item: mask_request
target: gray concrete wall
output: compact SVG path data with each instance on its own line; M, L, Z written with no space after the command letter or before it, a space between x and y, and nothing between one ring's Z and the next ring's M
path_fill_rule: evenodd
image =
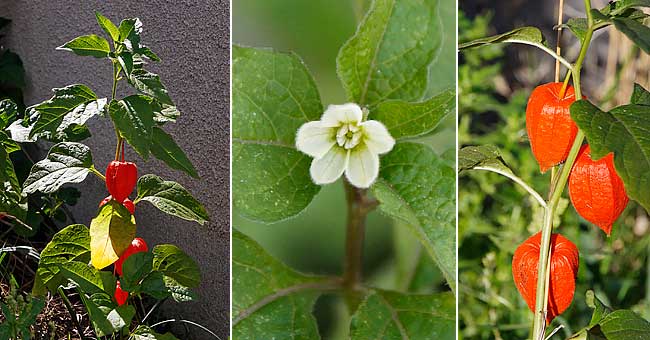
M166 128L182 146L198 170L202 180L195 180L179 172L167 169L165 165L155 160L141 162L132 152L126 153L129 158L138 160L140 174L155 173L165 178L175 180L187 188L206 206L212 220L204 227L167 216L145 203L139 205L136 214L138 233L152 245L163 243L176 243L198 262L202 270L203 282L199 290L200 302L185 304L168 303L165 312L170 318L179 316L199 322L215 332L223 339L227 339L229 315L229 0L223 0L160 0L138 1L123 0L103 1L0 0L0 16L13 19L4 42L22 57L27 73L26 105L38 103L51 97L50 89L76 83L88 84L99 96L110 97L111 66L107 61L77 56L65 51L55 51L56 47L79 35L102 32L95 22L94 11L98 11L115 22L128 17L139 17L145 26L142 41L161 57L161 63L150 66L151 71L160 74L170 93L183 115L176 124L168 124ZM92 138L88 141L96 166L104 170L114 152L115 138L109 121L96 119L91 124ZM96 213L98 202L107 194L103 183L91 176L80 187L83 200L72 210L78 222L88 225ZM206 338L201 333L193 333L188 339ZM129 89L123 85L119 92L124 96Z

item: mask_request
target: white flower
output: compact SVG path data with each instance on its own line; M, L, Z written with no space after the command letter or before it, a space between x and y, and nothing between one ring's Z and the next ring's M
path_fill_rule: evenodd
M357 188L367 188L376 180L379 170L379 154L387 153L393 148L395 141L382 123L372 120L364 121L364 115L361 108L357 104L349 103L341 105L330 105L324 113L320 121L313 121L303 124L297 132L296 144L297 149L313 157L310 169L311 177L316 184L327 184L336 181L344 172L349 182Z

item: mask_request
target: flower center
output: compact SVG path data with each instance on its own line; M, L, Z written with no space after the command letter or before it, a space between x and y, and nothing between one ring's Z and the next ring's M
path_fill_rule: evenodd
M336 136L336 140L338 145L347 149L351 149L358 145L361 140L362 133L359 127L354 123L345 123L339 127Z

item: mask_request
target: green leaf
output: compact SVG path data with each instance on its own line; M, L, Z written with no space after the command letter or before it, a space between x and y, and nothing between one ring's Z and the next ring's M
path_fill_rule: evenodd
M19 116L17 105L10 99L5 99L0 101L0 131L3 130Z
M501 168L505 171L511 172L511 170L505 165L501 159L501 155L498 149L493 145L483 145L481 146L466 146L461 149L458 154L458 171L460 172L472 169L478 166L487 165L495 165Z
M592 317L589 325L578 332L568 339L601 339L616 340L645 339L645 335L650 334L650 322L649 322L633 312L628 310L621 310L613 311L602 303L595 295L592 290L588 290L586 294L586 302L589 307L594 309Z
M253 220L269 223L276 222L296 215L306 208L321 188L314 184L309 174L309 169L312 158L292 148L274 145L263 146L240 143L233 141L232 149L233 161L232 179L233 187L233 205L241 215Z
M520 43L532 45L540 47L546 47L546 41L541 31L537 28L528 26L515 29L511 31L501 34L483 38L460 44L459 49L465 49L500 43Z
M0 143L5 151L9 154L21 150L21 148L19 144L11 139L5 132L1 131L0 132Z
M90 230L90 238L91 262L94 267L100 270L114 263L119 257L130 245L135 236L136 226L135 219L123 205L113 200L112 200L100 208L98 216L91 221Z
M60 272L59 265L75 261L86 265L90 259L90 237L89 230L85 225L75 224L67 227L56 233L40 254L39 265L37 271L37 283L34 288L34 294L41 295L45 293L43 288L47 288L51 292L55 292L57 287L66 281L59 273Z
M135 315L135 307L127 305L118 306L114 303L109 295L105 293L95 293L89 297L84 294L79 295L88 313L89 318L97 335L101 337L115 333L130 325L132 320Z
M409 138L426 135L432 132L437 126L446 116L455 111L455 102L456 96L454 91L450 89L443 92L423 102L417 103L411 103L403 101L393 100L380 103L370 115L370 119L381 121L388 129L392 137L396 139Z
M562 27L564 27L569 28L572 33L581 41L583 41L585 37L587 29L587 19L585 18L570 18L567 22L566 24L562 25Z
M59 264L59 269L63 277L71 281L85 293L91 294L104 292L103 282L98 270L85 263L73 261L69 261L61 264Z
M254 241L238 231L233 229L232 240L232 251L233 255L232 266L232 308L233 318L232 329L233 339L319 339L316 321L312 314L313 306L321 291L332 287L327 286L333 284L321 278L303 275L291 269L268 254Z
M123 305L117 307L109 312L106 318L111 324L113 328L116 332L126 327L130 326L133 319L136 313L135 307L130 305Z
M98 271L101 280L104 293L108 294L112 296L113 296L116 289L118 279L112 271Z
M650 53L650 28L636 20L628 18L614 18L612 20L616 28L625 35L646 53Z
M606 306L597 298L592 290L588 290L586 294L586 302L588 306L594 310L591 321L590 322L589 327L593 327L597 325L607 314L611 313L611 309Z
M506 177L519 185L537 200L543 208L547 205L543 197L538 193L524 181L515 175L509 167L504 162L498 149L492 145L483 145L481 146L467 146L458 151L458 161L459 173L468 170L481 170L494 172ZM556 216L558 219L561 215L561 209L556 209ZM540 214L544 212L542 210L538 210Z
M306 208L320 188L312 182L309 173L310 158L295 149L295 135L300 126L309 121L318 120L323 112L318 91L314 81L302 61L296 55L279 53L269 50L233 46L233 87L232 138L233 170L233 205L241 214L251 219L271 223L294 216Z
M139 35L142 30L142 25L141 21L137 18L132 18L130 19L126 19L122 20L120 24L118 29L119 33L119 37L118 41L123 42L128 39L131 40L136 40L136 42L139 42Z
M131 73L129 78L129 83L137 90L158 100L162 103L167 105L174 106L174 104L168 94L158 75L145 70L141 68L135 68Z
M646 91L642 86L637 83L635 83L633 93L630 100L631 104L636 104L641 105L650 106L650 92Z
M599 323L599 329L598 331L604 335L606 339L611 340L645 339L650 333L650 322L649 322L630 310L618 310L606 315Z
M151 103L147 97L139 95L133 95L127 97L120 101L112 101L109 106L109 112L110 116L120 133L143 159L147 160L149 155L154 124L153 113Z
M456 315L455 311L456 307L454 294L445 293L430 295L413 295L382 291L373 291L365 300L353 316L351 321L350 336L351 340L374 339L451 339L455 337Z
M85 124L91 118L97 115L102 115L106 106L106 99L98 99L79 106L76 109L64 115L62 120L58 122L54 132L48 130L36 133L31 132L40 116L39 112L33 107L29 108L26 114L27 118L14 121L7 129L11 134L11 137L14 141L22 143L33 143L40 139L49 141L54 143L65 142L78 142L90 137L90 131ZM34 122L27 126L23 126L29 122Z
M90 133L88 129L85 125L88 120L103 113L106 107L107 100L104 98L95 100L79 106L64 116L61 122L54 133L47 131L33 135L37 138L42 138L51 141L79 141L89 137Z
M202 225L210 219L204 207L184 188L178 183L171 181L166 181L155 175L148 174L143 176L138 180L137 187L137 197L135 201L146 200L162 211L168 214L173 215L186 220L195 221Z
M384 156L381 160L380 178L371 188L375 196L380 202L380 209L389 216L405 223L419 240L441 270L451 288L455 291L456 265L455 224L455 176L454 169L448 166L428 146L412 143L398 143L391 152Z
M587 30L588 23L586 18L570 18L566 24L562 24L561 27L565 27L570 29L573 34L582 42L584 40ZM609 26L612 22L610 16L602 13L602 12L595 9L591 9L591 13L594 19L594 23L593 30L596 31L602 28Z
M612 2L606 7L607 11L610 16L615 16L621 14L627 10L631 8L638 7L650 7L650 0L617 0L619 1Z
M195 288L200 284L201 278L200 270L196 262L179 248L177 246L169 244L165 244L161 245L157 245L153 250L153 269L160 272L173 279L178 283L189 288Z
M160 334L152 330L149 326L143 325L139 325L133 332L129 340L179 340L170 333Z
M572 104L570 108L572 118L585 134L591 149L591 155L594 160L600 159L610 152L614 152L614 162L617 173L623 180L627 195L641 204L646 210L650 212L650 193L647 189L650 184L650 140L648 132L650 128L650 106L634 104L619 106L608 112L604 112L586 100L581 100Z
M158 159L163 161L170 167L177 170L180 170L195 178L199 178L198 173L189 159L180 147L176 143L172 137L160 128L154 126L152 136L151 153Z
M20 57L16 54L5 48L4 52L0 52L0 84L1 84L10 88L21 88L25 86L25 71Z
M94 12L98 23L101 28L110 36L113 41L118 41L120 33L119 30L112 21L98 12Z
M451 87L456 88L456 63L458 58L457 49L458 44L456 34L457 28L456 21L458 17L458 7L456 3L452 1L440 1L438 5L438 13L440 24L441 44L439 52L434 60L429 64L429 79L427 89L423 98L427 98L435 95Z
M196 300L198 298L197 294L192 291L187 287L181 284L173 278L168 276L163 277L164 284L167 290L171 295L173 299L177 302L187 302Z
M180 115L180 111L174 106L164 105L156 101L153 102L154 108L154 121L159 124L163 124L169 122L176 122L176 121Z
M123 271L120 282L123 289L129 292L136 292L140 283L153 269L153 254L149 252L139 252L134 254L133 254L124 260L123 265Z
M97 35L92 34L90 35L81 36L72 40L57 48L57 49L71 51L80 56L90 56L98 58L106 58L110 52L110 46L107 40Z
M130 77L134 67L133 53L127 51L123 51L118 55L117 59L121 67L124 71L128 79L128 77Z
M104 310L109 309L111 308L103 306L113 304L109 296L105 294L96 294L94 299L88 297L84 294L79 294L82 302L86 308L91 323L98 337L112 334L115 331L112 324L106 317ZM99 295L103 298L98 299Z
M4 189L4 183L7 182L11 185L11 187L16 193L20 194L22 190L20 184L16 175L14 166L12 161L10 158L8 150L4 147L5 142L10 142L10 141L4 132L0 132L0 144L4 145L0 149L0 186Z
M139 46L141 47L136 51L140 54L146 57L155 62L159 62L161 60L160 59L152 50L147 47L143 46Z
M427 86L428 78L428 67L435 57L442 43L442 39L438 9L438 1L402 0L375 0L354 36L343 45L337 58L337 71L345 89L349 100L362 105L373 106L387 99L398 99L408 101L420 100Z
M137 292L151 296L156 299L163 299L170 296L170 292L168 288L165 284L164 275L160 272L151 272L136 286L134 286Z
M68 114L73 114L66 121L64 129L72 123L83 124L90 118L101 113L106 101L97 101L97 97L94 92L84 85L75 84L62 88L57 88L53 89L54 95L51 99L33 107L38 117L31 131L29 136L32 137L39 133L48 132L55 134L59 129Z
M24 183L24 192L30 194L39 191L43 193L52 193L58 190L62 185L70 183L79 183L83 181L93 166L92 156L89 148L83 144L70 142L64 142L54 145L50 150L46 158L34 164L28 177Z

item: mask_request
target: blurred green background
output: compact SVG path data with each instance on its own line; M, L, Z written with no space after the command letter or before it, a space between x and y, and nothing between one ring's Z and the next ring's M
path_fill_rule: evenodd
M527 195L525 191L502 176L482 171L470 171L459 175L459 292L460 336L464 339L524 339L528 336L533 316L516 289L511 275L511 263L514 250L526 239L540 230L543 216L538 204ZM538 53L532 47L512 46L492 46L465 51L459 55L459 146L490 144L498 146L506 162L514 172L544 196L548 193L550 173L542 175L530 149L525 127L525 109L529 94L536 85L554 80L554 59ZM565 189L565 198L560 204L563 212L556 222L555 232L559 232L576 244L580 252L580 264L574 301L568 310L554 321L550 327L565 326L551 339L564 339L587 325L591 317L591 310L585 304L585 292L592 288L603 302L616 309L631 309L650 320L650 224L647 213L632 201L615 224L611 237L578 216L570 203ZM477 0L462 1L459 16L459 42L463 42L506 31L524 25L536 24L543 28L551 46L555 46L555 36L551 30L556 20L554 6L525 5L530 2L498 2ZM604 70L609 51L608 40L624 38L602 31L591 47L585 71L584 90L596 104L606 107L629 99L629 95L620 91L636 80L648 88L644 72L637 70L638 78L627 79L620 76L627 69L624 61L617 61L611 75ZM633 55L632 61L648 57L631 45L621 45L621 55ZM565 32L563 45L571 61L575 39ZM567 13L580 14L582 4L567 0ZM620 81L621 87L612 93L604 88Z
M314 77L319 88L323 105L346 103L346 96L336 74L336 58L339 48L354 34L358 20L369 6L369 1L349 0L272 0L235 0L232 4L233 43L252 47L269 47L282 51L292 51L301 56ZM346 207L342 183L340 181L323 187L310 206L297 217L271 225L266 225L246 220L233 211L233 226L253 238L272 254L294 268L307 273L328 274L340 274L342 270L342 256L344 252ZM369 216L364 247L364 276L372 285L392 289L428 292L448 289L436 267L421 254L418 243L390 220L376 211ZM430 69L431 82L426 97L455 86L455 1L445 0L440 3L441 19L446 30L444 43L436 62ZM316 305L315 312L324 338L338 339L346 336L347 312L336 296L323 296ZM437 129L435 135L419 141L430 145L453 165L455 154L455 117L450 115ZM404 282L407 276L410 282Z

